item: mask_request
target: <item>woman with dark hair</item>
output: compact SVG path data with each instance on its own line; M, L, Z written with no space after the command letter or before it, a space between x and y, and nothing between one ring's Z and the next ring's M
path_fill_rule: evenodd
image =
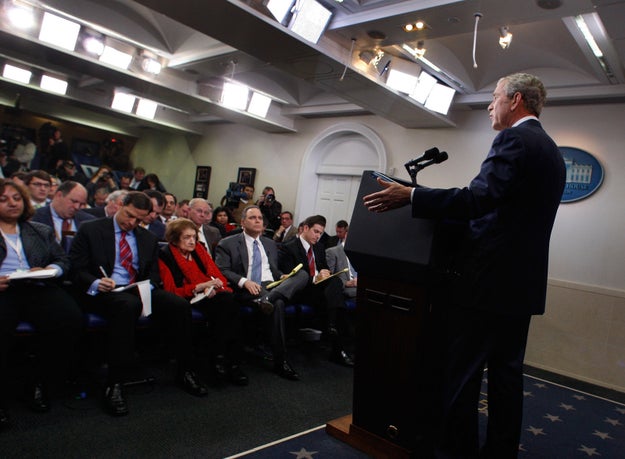
M222 238L227 236L233 230L237 229L237 225L233 223L232 224L233 218L230 211L227 207L223 206L219 206L213 211L213 215L211 225L219 229Z
M167 191L160 181L159 177L153 173L149 173L144 177L140 183L137 188L138 191L153 190L159 191L164 194Z
M248 384L248 379L239 366L242 350L239 316L239 305L234 301L232 290L228 285L227 281L202 244L198 244L198 228L190 219L179 218L168 223L165 235L168 245L162 248L159 254L159 269L164 289L194 302L194 306L201 310L208 319L212 340L212 352L214 356L214 366L217 378L221 380L230 380L233 384L244 385Z
M0 179L0 288L0 430L10 424L6 409L8 352L17 324L21 319L29 322L35 327L36 356L35 367L28 381L28 400L30 408L38 412L49 411L48 392L64 375L73 351L73 347L81 331L83 317L79 307L68 293L63 290L57 282L69 269L69 257L56 241L53 229L46 225L28 221L34 213L27 190L14 182Z

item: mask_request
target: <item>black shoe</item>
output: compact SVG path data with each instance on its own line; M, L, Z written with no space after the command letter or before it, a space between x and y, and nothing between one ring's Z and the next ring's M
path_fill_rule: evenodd
M128 414L128 408L126 400L123 393L122 385L119 382L106 387L104 393L104 401L106 409L112 416L124 416Z
M208 395L208 390L206 386L201 382L194 372L187 370L182 375L180 378L179 383L183 390L190 394L198 397L202 397Z
M219 355L215 357L215 361L214 368L216 379L221 382L226 381L228 377L228 363L223 355Z
M262 312L267 315L271 315L274 309L274 306L267 296L263 296L265 297L258 298L252 301L257 304Z
M232 365L229 372L229 379L232 384L242 386L248 385L249 381L248 377L241 369L238 365Z
M283 361L274 365L274 370L280 377L291 380L295 381L299 380L299 376L286 360Z
M347 367L354 367L354 362L351 356L343 350L339 351L335 351L331 354L330 359L331 361Z
M28 400L28 404L31 410L37 412L42 413L50 411L50 405L49 400L41 384L36 384L32 389Z
M0 408L0 431L7 429L12 426L11 425L10 419L8 413L5 409Z

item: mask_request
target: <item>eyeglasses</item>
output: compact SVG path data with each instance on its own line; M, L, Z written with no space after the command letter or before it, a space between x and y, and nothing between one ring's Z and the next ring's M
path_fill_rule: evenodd
M29 186L30 185L38 187L49 188L51 187L51 184L46 182L30 182Z

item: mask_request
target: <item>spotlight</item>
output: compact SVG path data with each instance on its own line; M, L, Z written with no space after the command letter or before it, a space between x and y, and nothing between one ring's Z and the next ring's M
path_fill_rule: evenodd
M141 66L144 71L151 74L157 75L161 72L162 66L160 62L154 58L145 56L141 62Z
M507 26L504 26L499 29L500 34L499 43L502 49L506 49L510 46L512 39L513 36L509 31Z
M402 29L406 32L412 32L419 31L423 30L426 26L425 22L421 20L418 20L417 22L405 24Z

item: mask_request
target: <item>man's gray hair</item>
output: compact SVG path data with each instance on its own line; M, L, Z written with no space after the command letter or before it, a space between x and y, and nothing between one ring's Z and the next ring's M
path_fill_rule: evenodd
M522 95L524 105L526 109L537 117L539 117L546 99L546 90L542 82L536 76L525 73L515 73L499 79L505 82L505 89L507 97L511 98L517 92Z

